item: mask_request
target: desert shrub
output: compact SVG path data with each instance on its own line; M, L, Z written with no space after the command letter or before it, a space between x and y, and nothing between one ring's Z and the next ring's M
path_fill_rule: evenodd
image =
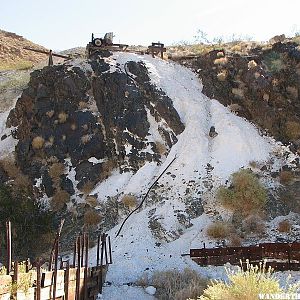
M66 203L70 200L70 196L66 191L62 190L57 190L52 198L51 203L51 209L54 211L58 211L62 209Z
M266 55L263 61L269 71L275 73L280 71L285 68L285 65L283 61L282 56L280 53L273 51L272 51Z
M34 137L32 141L32 147L35 149L42 149L44 145L45 141L43 137L39 136L35 137Z
M262 234L265 230L265 224L264 222L259 216L255 215L249 215L243 220L242 225L242 230L247 234L254 233L258 234Z
M214 64L223 65L225 65L229 62L228 61L227 57L221 57L219 58L218 58L214 60Z
M137 198L133 195L127 194L123 196L121 202L122 200L122 202L126 207L131 208L136 207L137 203Z
M292 172L290 171L281 171L279 175L280 183L283 184L288 184L292 182L290 181L292 181L294 177Z
M248 62L248 68L251 69L255 68L257 65L257 63L253 60L252 60Z
M91 226L98 225L102 218L96 210L95 210L89 209L91 210L86 211L84 215L84 224L88 226Z
M228 240L229 238L229 246L234 247L238 247L242 245L242 241L240 237L240 236L235 233L231 234L230 233Z
M238 97L243 98L244 96L244 90L240 88L232 88L232 94Z
M72 123L70 127L72 129L70 130L74 130L73 131L77 129L77 125L74 123Z
M258 179L250 170L246 170L242 169L232 175L232 184L229 188L225 187L220 187L217 193L217 197L225 207L227 207L231 209L240 211L244 215L250 214L251 212L260 210L265 206L267 199L267 193L265 188L261 184Z
M220 239L226 238L228 235L230 230L228 224L227 224L223 222L218 221L218 222L213 223L208 226L207 231L207 235L213 238Z
M289 221L288 220L284 220L278 223L278 228L277 228L279 232L290 232L291 228L291 225Z
M207 288L204 291L202 296L199 295L198 300L242 300L256 300L259 298L259 294L264 294L295 293L299 287L300 283L294 284L289 284L288 281L284 287L280 287L279 279L274 276L271 269L266 269L265 265L253 266L248 264L246 271L242 271L242 267L235 271L226 270L228 282L224 282L220 280L216 280L209 284Z
M82 185L79 189L80 191L87 195L88 194L94 189L95 185L96 184L91 181L87 181L86 183Z
M24 190L13 191L13 188L9 186L0 185L0 224L1 228L5 228L5 222L9 220L12 222L12 247L14 250L14 255L15 259L25 259L28 257L33 258L49 250L55 234L54 227L54 217L52 213L45 210L41 203L37 199L36 201L32 191ZM52 238L45 239L45 236L48 236ZM1 240L2 244L6 242Z
M249 164L250 167L253 168L258 168L258 162L256 161L250 161Z
M81 110L88 108L88 103L83 101L80 101L78 105L78 109Z
M203 278L194 271L189 269L185 269L182 273L177 270L172 270L159 272L155 272L150 280L151 285L157 288L156 292L155 297L160 300L167 300L171 299L178 300L184 300L190 297L195 297L200 294L201 294L207 285L207 280Z
M81 138L81 143L85 145L86 144L91 140L92 136L93 135L87 134L85 136L84 134Z
M69 115L64 112L60 112L58 115L58 119L59 123L63 124L64 123L65 123L68 117L68 116Z
M49 174L52 179L59 179L62 174L64 174L65 170L65 167L63 163L55 163L51 165L49 169Z
M162 143L158 141L156 141L156 144L155 142L157 151L160 155L164 155L165 154L167 150L166 146Z
M286 123L285 128L285 133L288 138L292 140L295 140L300 138L300 123L294 121L290 121Z
M101 173L99 177L100 182L101 181L107 178L112 174L112 170L117 166L117 162L114 160L108 160L102 164L102 169Z
M217 79L220 81L225 81L227 77L227 71L225 70L223 70L217 74Z
M97 197L93 196L87 196L85 200L86 202L89 206L93 207L97 206L98 202L97 201Z

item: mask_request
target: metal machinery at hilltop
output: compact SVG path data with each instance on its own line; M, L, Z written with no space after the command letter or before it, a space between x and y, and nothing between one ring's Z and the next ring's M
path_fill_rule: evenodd
M101 38L95 37L93 33L92 34L91 42L88 43L86 47L86 53L88 58L92 57L91 56L99 51L103 50L116 51L125 51L129 45L125 44L117 44L113 43L113 36L114 38L113 32L110 32L105 34L103 38Z

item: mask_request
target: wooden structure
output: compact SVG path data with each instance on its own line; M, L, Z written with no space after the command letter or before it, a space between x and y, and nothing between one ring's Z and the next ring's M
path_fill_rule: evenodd
M152 45L148 46L148 50L147 53L152 55L152 57L156 57L154 56L160 54L160 55L163 60L163 53L166 52L166 47L165 49L164 44L157 42L158 43L153 42Z
M227 263L234 265L240 265L241 260L245 266L247 259L250 264L256 265L265 260L267 267L271 266L275 270L281 271L288 270L300 271L300 243L294 242L296 243L262 243L256 246L240 247L212 248L190 249L190 257L197 263L202 266L213 265L218 266Z
M30 51L44 54L48 55L48 66L52 66L53 64L53 56L56 57L62 58L66 60L70 60L72 58L69 56L67 56L59 54L53 53L52 50L46 51L35 49L28 47L24 47L23 49Z
M107 32L103 38L95 38L94 34L92 32L92 35L91 42L88 43L86 47L86 52L87 58L89 58L98 52L103 51L101 50L116 51L126 51L126 50L128 46L127 44L119 44L113 43L113 36L114 38L112 31L108 33Z
M71 265L69 261L63 261L59 254L59 239L63 223L62 221L56 236L51 253L48 271L43 268L39 259L34 265L30 265L29 260L25 264L26 268L21 271L17 260L12 264L11 255L11 244L7 243L7 253L8 257L6 263L7 275L0 275L0 300L8 299L37 300L59 299L64 300L96 300L98 293L102 293L102 289L108 267L112 262L112 257L110 237L104 233L98 237L96 266L89 266L89 240L88 235L84 233L76 238L74 245L73 260ZM10 222L7 222L7 241L11 240L11 227Z

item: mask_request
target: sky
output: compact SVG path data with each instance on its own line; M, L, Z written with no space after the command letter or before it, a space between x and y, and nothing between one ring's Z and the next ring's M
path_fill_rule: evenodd
M107 32L115 32L114 42L132 45L143 45L147 46L153 42L159 41L169 45L183 41L193 42L198 30L205 32L210 40L217 37L228 39L233 36L247 36L258 41L265 41L276 35L284 33L289 36L300 31L300 0L225 0L137 0L46 0L0 0L0 29L16 33L34 42L50 49L63 50L79 46L84 46L89 42L92 32L99 33L99 38Z

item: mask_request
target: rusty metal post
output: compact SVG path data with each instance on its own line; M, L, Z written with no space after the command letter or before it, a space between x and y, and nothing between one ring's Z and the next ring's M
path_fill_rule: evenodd
M50 50L49 53L48 66L53 66L53 59L52 54L52 50Z
M6 266L7 270L7 274L8 276L11 271L12 261L12 252L11 235L11 221L7 221L6 224L6 233L7 251L7 264Z
M75 300L80 300L80 283L81 259L81 238L80 235L77 239L77 250L78 248L77 255L77 263L76 280L76 291Z
M85 262L84 279L84 299L88 299L88 259L89 241L89 237L87 233L85 236Z
M99 262L100 250L100 243L101 237L102 236L98 235L97 244L97 261L96 266L98 267L99 266Z
M36 300L41 300L41 266L40 259L38 259L37 266L37 276L36 291L35 289L36 293Z
M100 265L102 268L103 264L104 248L105 242L105 233L103 233L101 239L101 256Z
M82 254L81 259L81 266L83 266L84 260L84 253L85 239L85 233L83 233L81 237L82 238L81 247L81 256Z
M59 244L59 240L57 240L55 247L54 261L54 265L53 282L53 299L56 299L56 293L57 279L58 263L58 258Z
M76 259L77 249L78 237L76 237L74 244L73 260L73 268L77 267L76 266Z
M66 263L65 277L64 280L65 280L64 284L65 294L65 299L68 300L69 296L69 284L70 266L69 259Z
M111 244L111 240L109 235L108 237L108 241L109 253L109 257L110 261L109 264L112 264L112 255Z

